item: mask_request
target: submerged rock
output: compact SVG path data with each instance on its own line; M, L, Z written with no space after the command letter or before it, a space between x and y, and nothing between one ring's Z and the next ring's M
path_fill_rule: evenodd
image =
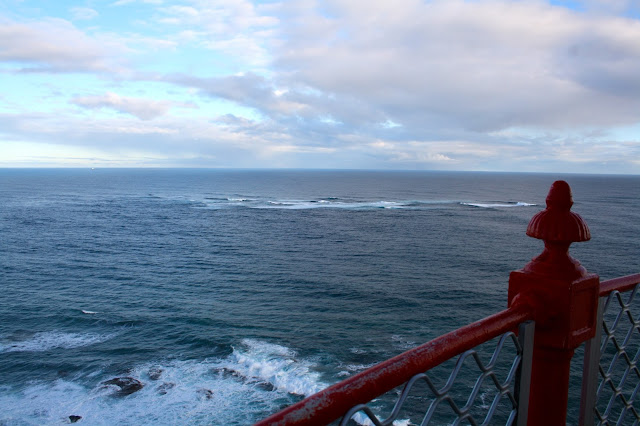
M108 386L115 386L119 388L119 390L115 392L117 396L126 396L138 391L144 387L144 384L138 380L132 377L120 377L112 379L102 382L103 385Z
M163 395L167 394L169 390L175 387L175 383L169 382L165 382L158 386L158 394Z
M158 367L153 367L149 369L148 374L149 378L152 380L159 380L164 370L162 368Z
M203 388L197 390L197 394L204 398L208 400L213 398L214 394L212 390Z
M258 382L256 385L257 388L267 391L273 391L275 390L275 386L272 383L268 382Z
M74 415L70 415L69 418L70 423L75 423L82 419L82 416Z
M217 368L213 370L218 373L220 375L225 378L233 377L236 378L241 379L243 378L241 374L235 370L224 367L220 367L222 368Z

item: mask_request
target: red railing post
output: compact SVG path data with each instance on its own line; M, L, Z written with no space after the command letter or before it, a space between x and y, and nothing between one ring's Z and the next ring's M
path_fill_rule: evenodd
M527 235L544 240L545 247L542 253L523 268L510 274L509 285L509 305L526 304L533 307L536 324L532 365L532 374L528 415L528 426L543 426L566 425L570 362L576 348L583 342L593 337L595 332L599 286L599 276L590 273L568 254L570 243L590 240L590 232L584 220L577 214L570 211L573 201L569 185L563 181L556 181L552 185L546 200L547 208L532 218L527 229Z

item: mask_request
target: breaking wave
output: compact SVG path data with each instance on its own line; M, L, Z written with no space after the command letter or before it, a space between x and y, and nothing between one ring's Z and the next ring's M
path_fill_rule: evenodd
M469 202L463 202L459 204L473 207L486 208L494 208L523 207L536 206L536 204L523 202L515 202L517 203L509 202L483 203Z
M301 210L318 209L364 210L405 209L419 210L460 206L466 206L480 208L503 208L536 206L536 203L518 202L487 202L444 200L366 200L329 197L314 199L263 199L239 196L237 197L208 197L201 202L195 203L195 207L202 207L210 209L239 208L263 209Z
M210 209L236 208L240 207L254 209L272 209L295 210L320 209L361 210L394 209L429 209L439 206L459 204L459 202L448 200L429 200L425 201L417 200L367 200L332 197L313 199L263 199L247 197L209 197L204 199L202 203L195 203L196 207L204 207Z
M51 382L34 382L21 389L0 388L0 406L4 407L0 415L0 424L36 424L69 423L70 416L81 416L83 423L100 425L121 424L212 424L239 425L250 424L325 387L312 361L298 358L296 352L283 346L256 340L243 340L227 358L201 360L176 360L141 364L130 369L123 374L143 383L141 389L125 396L118 395L111 386L105 386L103 382L115 378L98 371L81 378L61 379ZM42 334L23 343L22 348L34 348L73 347L95 341L85 335L82 339L72 335L64 338L42 337ZM51 339L57 343L46 343Z

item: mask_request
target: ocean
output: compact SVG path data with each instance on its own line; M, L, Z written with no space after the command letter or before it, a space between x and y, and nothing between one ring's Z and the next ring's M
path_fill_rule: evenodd
M573 187L574 207L591 228L592 241L572 245L571 254L604 280L640 271L640 176L567 175L510 173L353 171L136 169L2 169L0 179L0 425L68 424L77 415L83 424L167 424L243 425L252 423L312 393L412 347L506 307L508 275L542 251L543 243L524 235L530 218L542 209L551 182L563 178ZM132 377L144 386L129 395L107 381L120 377Z

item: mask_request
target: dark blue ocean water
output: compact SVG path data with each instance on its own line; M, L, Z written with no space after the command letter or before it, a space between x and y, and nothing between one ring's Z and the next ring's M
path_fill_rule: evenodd
M249 424L284 406L411 347L506 307L508 273L523 266L542 250L542 242L524 236L528 220L542 208L551 182L562 177L573 187L574 208L591 227L592 241L573 245L571 254L604 279L640 272L640 177L568 175L426 172L154 170L73 170L0 170L0 425L68 423L70 415L80 415L84 424ZM144 389L124 397L114 396L114 389L101 383L125 375L144 382Z

